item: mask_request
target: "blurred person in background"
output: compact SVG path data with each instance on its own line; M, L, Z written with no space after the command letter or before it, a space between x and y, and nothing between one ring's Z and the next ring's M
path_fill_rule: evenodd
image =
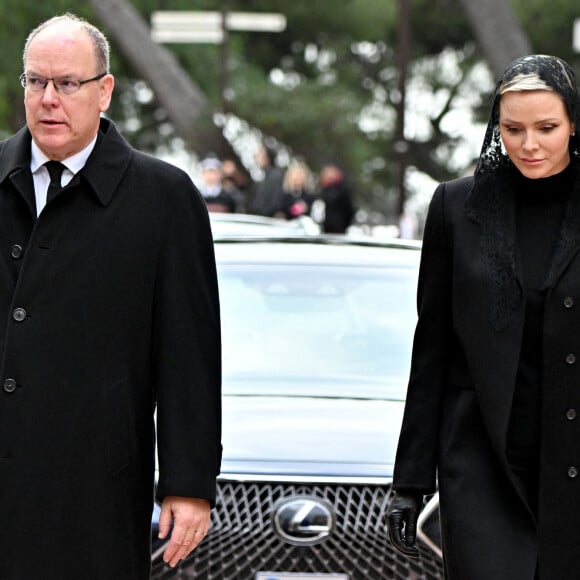
M344 234L351 224L355 214L352 192L343 170L332 163L323 166L320 172L318 197L324 204L324 214L322 224L324 233L335 233Z
M431 202L425 227L418 292L418 321L415 333L410 378L387 515L391 542L402 553L416 558L417 519L425 496L439 489L442 542L448 580L551 580L579 578L580 538L580 300L580 99L572 68L555 56L531 55L512 62L497 83L486 134L474 175L438 185Z
M200 164L201 172L201 180L199 188L207 207L208 211L222 213L235 213L237 210L237 203L232 189L228 190L223 185L222 163L216 156L209 156L202 160Z
M282 201L284 172L280 168L275 165L276 153L273 149L261 144L256 154L256 160L263 173L263 178L255 184L255 191L253 200L250 209L253 214L271 217L283 217Z
M283 195L281 204L284 215L288 220L293 219L310 214L310 209L314 199L314 180L311 172L308 166L302 161L293 161L288 167L284 175L283 188Z
M2 367L0 383L0 579L5 580L146 580L150 578L151 524L155 487L156 440L159 463L157 498L161 503L160 537L168 540L163 559L173 567L196 547L208 531L221 459L220 326L216 270L208 213L199 193L183 170L132 149L109 120L101 116L109 107L115 79L109 72L109 43L97 28L69 13L46 21L30 33L24 47L22 78L27 126L0 144L0 215L2 283L0 293Z
M250 188L250 180L248 175L242 171L235 160L226 158L222 160L222 182L223 188L233 196L236 201L236 213L245 213L247 210L247 200Z
M399 237L402 239L416 239L418 235L418 221L415 215L411 209L406 205L402 213L399 218Z

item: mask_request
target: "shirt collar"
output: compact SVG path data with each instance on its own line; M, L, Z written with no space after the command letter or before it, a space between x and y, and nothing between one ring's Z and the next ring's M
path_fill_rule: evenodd
M61 161L61 162L73 175L79 172L83 168L95 145L97 138L97 134L93 139L86 147L76 154ZM43 165L50 160L40 149L32 139L31 144L31 160L30 167L33 174Z

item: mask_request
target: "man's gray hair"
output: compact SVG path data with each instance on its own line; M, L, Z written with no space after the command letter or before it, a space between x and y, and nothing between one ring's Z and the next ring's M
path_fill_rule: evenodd
M95 74L105 73L109 73L110 51L110 46L108 41L104 34L97 28L84 19L72 13L68 12L60 16L53 17L45 21L31 31L26 40L23 52L23 63L25 68L29 45L38 34L52 25L62 22L76 22L88 35L93 45L95 54L96 68Z

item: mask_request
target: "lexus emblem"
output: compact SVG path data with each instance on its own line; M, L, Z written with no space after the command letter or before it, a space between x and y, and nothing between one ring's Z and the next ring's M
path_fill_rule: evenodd
M274 506L272 518L274 528L279 537L288 543L301 546L314 545L324 541L331 533L335 526L335 516L332 506L326 501L313 496L293 496L280 501Z

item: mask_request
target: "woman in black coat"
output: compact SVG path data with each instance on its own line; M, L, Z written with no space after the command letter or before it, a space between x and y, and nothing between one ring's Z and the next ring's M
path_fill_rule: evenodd
M575 132L580 120L580 100L573 71L567 63L553 56L533 55L516 60L508 67L497 84L489 123L475 175L440 185L433 196L426 224L418 292L418 317L407 399L387 516L391 541L400 552L416 558L416 523L424 495L439 487L443 546L447 577L451 580L553 580L579 577L580 531L577 520L580 509L580 314L580 140Z
M288 220L310 215L311 206L314 200L313 190L314 188L312 175L307 165L300 161L293 161L287 169L284 176L283 189L283 194L281 206L284 217Z

